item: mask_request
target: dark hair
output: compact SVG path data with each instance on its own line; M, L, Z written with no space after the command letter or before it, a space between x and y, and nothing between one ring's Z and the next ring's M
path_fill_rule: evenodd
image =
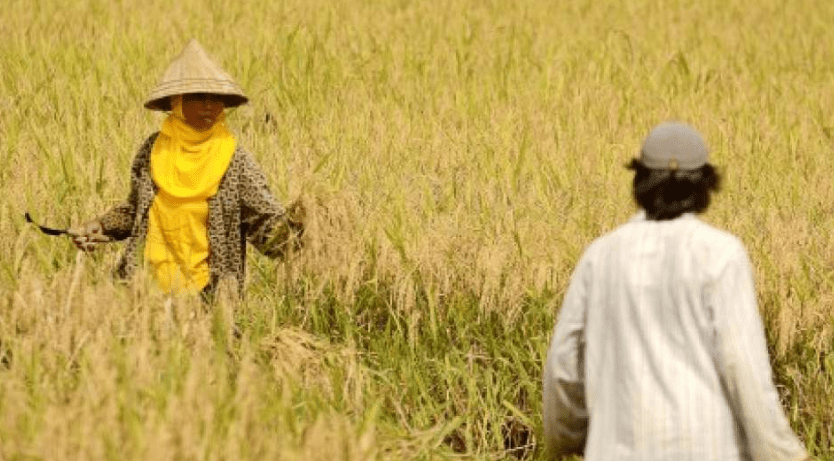
M626 167L635 172L633 183L633 195L636 201L645 211L648 219L653 220L671 220L687 212L700 213L706 210L709 205L711 192L718 192L720 185L720 176L714 167L708 163L695 170L679 170L651 169L642 164L639 160L634 159Z

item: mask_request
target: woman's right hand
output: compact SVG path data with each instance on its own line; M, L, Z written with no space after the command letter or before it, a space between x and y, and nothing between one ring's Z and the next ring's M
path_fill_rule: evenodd
M67 231L72 236L72 240L78 249L87 252L94 250L100 243L106 243L111 241L110 237L105 235L101 223L97 220L92 220L80 226L75 226Z

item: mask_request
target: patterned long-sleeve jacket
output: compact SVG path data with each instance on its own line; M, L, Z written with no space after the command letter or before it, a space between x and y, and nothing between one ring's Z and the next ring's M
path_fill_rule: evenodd
M209 246L209 282L202 294L211 297L215 292L220 281L227 277L236 278L239 293L243 293L246 250L246 242L253 244L259 251L271 258L282 257L296 243L303 232L303 221L290 216L269 191L265 176L251 153L238 146L214 196L208 199L209 207L207 222ZM135 272L148 231L148 213L158 189L151 177L150 160L152 148L159 133L153 133L142 145L135 156L131 170L130 192L127 200L113 207L99 218L104 234L114 240L126 240L125 248L116 268L116 277L128 278Z

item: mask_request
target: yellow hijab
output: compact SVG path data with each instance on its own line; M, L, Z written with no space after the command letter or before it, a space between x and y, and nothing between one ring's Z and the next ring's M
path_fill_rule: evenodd
M220 115L218 121L207 131L197 131L186 123L182 111L182 96L174 96L172 100L172 111L163 123L162 128L151 153L151 175L158 189L149 213L148 235L145 247L145 258L158 285L166 292L181 293L196 293L207 285L209 280L208 258L209 248L207 227L208 207L207 199L216 194L220 181L228 167L236 146L236 140L226 127L224 114Z

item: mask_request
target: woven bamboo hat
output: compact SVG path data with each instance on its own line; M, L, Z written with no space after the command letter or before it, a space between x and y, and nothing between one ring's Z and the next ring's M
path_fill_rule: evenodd
M149 110L171 111L170 96L191 93L208 93L222 95L227 108L242 105L248 101L242 90L228 74L210 57L196 40L191 39L178 57L173 61L165 72L160 82L151 92L144 106Z

